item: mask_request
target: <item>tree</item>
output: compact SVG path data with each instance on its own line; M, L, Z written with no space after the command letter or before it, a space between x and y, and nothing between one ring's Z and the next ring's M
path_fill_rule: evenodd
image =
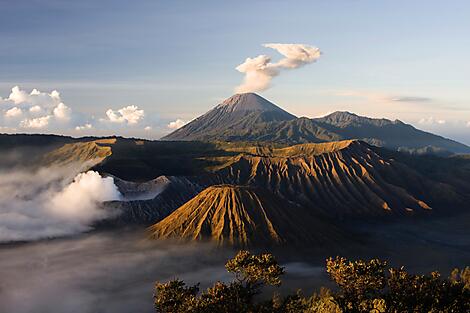
M236 275L231 283L216 282L213 286L199 294L199 285L187 286L180 280L173 280L166 283L157 283L155 287L155 307L157 312L170 313L224 313L228 312L247 313L389 313L415 312L448 313L470 312L470 268L453 271L449 279L443 279L438 272L432 272L428 275L417 275L406 272L404 268L388 268L386 262L377 259L350 261L342 257L330 258L326 260L326 271L337 286L337 290L333 291L324 288L307 298L299 291L295 294L284 296L275 293L271 300L261 301L256 297L266 285L279 286L284 270L271 254L254 255L246 251L241 251L225 265L227 271Z
M240 251L235 257L227 262L225 267L227 271L235 274L235 280L228 284L217 282L205 291L199 296L197 296L199 289L198 285L187 287L181 280L174 280L167 283L156 283L154 299L156 311L164 313L187 312L201 313L224 312L256 312L261 310L260 305L254 303L254 296L260 293L262 287L266 285L279 286L281 283L280 276L284 273L284 269L280 266L271 254L267 254L253 255L247 251Z

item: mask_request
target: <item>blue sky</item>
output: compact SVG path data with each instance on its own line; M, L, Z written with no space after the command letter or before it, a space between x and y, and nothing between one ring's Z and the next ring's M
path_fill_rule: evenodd
M28 93L36 87L45 97L54 90L60 91L60 99L52 98L50 106L41 113L53 116L53 109L62 101L70 111L67 119L50 121L44 128L26 129L24 125L33 125L33 118L42 117L38 113L20 126L25 113L0 119L0 127L9 132L58 132L77 136L89 134L116 134L156 138L172 130L166 126L177 119L187 121L208 110L233 93L244 77L234 68L247 58L265 54L277 61L283 56L261 45L267 43L299 43L319 47L323 54L318 61L300 68L283 72L272 80L272 87L259 93L294 114L313 117L337 110L346 110L374 117L398 118L414 125L470 144L470 35L470 4L466 1L191 1L75 1L53 0L0 1L0 84L1 110L5 113L14 106L26 112L37 99L24 98L28 105L7 100L14 85ZM126 121L118 110L130 106L133 113L145 111ZM114 114L105 114L110 108Z

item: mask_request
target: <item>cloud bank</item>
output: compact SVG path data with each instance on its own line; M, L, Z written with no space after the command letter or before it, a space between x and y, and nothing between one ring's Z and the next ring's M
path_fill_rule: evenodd
M29 93L17 86L11 89L10 95L6 98L0 98L0 107L3 107L3 119L4 127L19 127L23 129L44 129L52 123L57 125L65 123L70 121L72 117L72 110L68 106L64 104L58 91L54 90L49 93L44 92L34 89Z
M255 92L265 90L269 88L273 78L279 75L283 70L290 69L295 69L314 62L320 58L321 54L320 49L312 46L301 44L289 44L272 43L262 45L265 47L273 49L285 57L275 63L271 62L271 57L264 55L260 55L254 58L248 58L241 64L236 67L238 71L245 74L244 80L242 84L236 87L235 91L238 93Z
M89 230L93 222L109 217L116 212L105 211L100 205L102 201L119 200L121 196L112 177L102 177L97 172L91 171L81 173L76 169L69 167L67 168L43 168L33 173L19 170L0 173L0 242L33 240L73 234Z
M64 102L59 91L44 92L37 89L28 92L22 89L18 85L11 89L9 96L5 98L0 98L0 131L12 132L35 133L44 133L51 132L55 133L76 135L92 134L90 130L99 131L107 131L107 133L113 133L117 130L122 130L122 126L134 126L135 129L139 127L145 116L144 110L134 105L125 106L117 110L109 109L105 111L101 112L102 118L97 118L76 112Z

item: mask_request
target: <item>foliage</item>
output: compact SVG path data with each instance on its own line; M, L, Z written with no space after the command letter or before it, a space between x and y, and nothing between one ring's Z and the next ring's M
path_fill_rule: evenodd
M269 254L253 255L246 251L240 251L235 257L227 262L225 266L228 272L235 273L237 280L253 285L264 284L279 286L281 283L280 276L284 273L284 269L279 266L273 255Z
M295 294L285 296L275 293L271 300L262 300L259 295L265 285L279 286L284 270L271 254L254 255L246 251L241 251L225 264L227 271L235 274L235 279L229 283L217 282L211 287L199 294L199 285L187 287L183 281L175 280L165 283L157 283L155 287L155 307L157 312L172 313L215 313L219 312L274 313L342 313L389 313L418 312L445 313L470 312L470 267L463 270L454 270L448 279L443 279L438 272L433 272L428 275L417 275L406 272L404 268L388 268L386 262L377 259L350 261L340 257L326 259L326 271L337 286L337 290L332 291L323 287L320 292L306 298L300 290Z

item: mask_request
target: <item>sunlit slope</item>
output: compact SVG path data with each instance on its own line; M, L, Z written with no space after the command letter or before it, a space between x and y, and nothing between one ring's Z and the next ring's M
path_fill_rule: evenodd
M115 143L117 139L101 139L99 140L89 141L66 144L59 148L49 153L44 156L41 163L44 165L58 165L63 166L71 164L83 164L87 163L93 165L97 164L101 162L112 154L112 150L111 145Z
M217 183L223 183L256 186L269 190L273 193L295 202L305 207L315 208L331 216L361 215L406 214L430 211L435 206L441 208L454 204L463 204L463 198L452 186L431 180L411 168L392 159L384 158L365 143L360 141L344 141L322 144L308 144L279 149L275 149L267 155L242 154L233 158L232 163L217 171Z
M243 185L261 188L282 198L314 212L341 219L383 216L396 216L426 213L444 213L469 208L470 199L470 163L464 158L446 158L414 156L377 148L359 140L349 140L334 142L300 144L286 147L275 144L232 142L190 142L146 141L118 138L112 141L89 141L66 145L49 154L46 160L51 164L69 164L73 162L95 162L93 169L122 179L141 183L151 181L160 176L173 177L172 187L153 199L139 199L115 204L123 213L123 220L151 223L161 220L206 187L223 184Z
M315 217L309 212L261 189L256 188L228 185L218 185L207 188L163 220L149 228L150 236L154 238L178 238L192 240L199 240L206 239L215 241L220 244L241 245L273 244L296 243L324 244L338 239L340 235L336 228L332 226L324 220Z

